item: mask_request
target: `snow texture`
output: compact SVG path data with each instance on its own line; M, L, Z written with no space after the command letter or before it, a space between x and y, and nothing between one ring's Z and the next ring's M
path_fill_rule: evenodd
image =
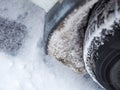
M40 8L30 2L26 0L0 0L0 17L5 19L11 22L12 21L16 21L16 23L20 23L27 28L22 30L26 32L23 42L18 51L19 52L14 55L12 55L8 53L1 50L0 51L0 90L103 90L88 77L90 76L83 76L73 72L68 68L60 63L56 60L50 57L45 55L44 52L42 43L43 37L44 22L45 16L45 12ZM17 38L21 38L18 34ZM9 35L8 33L5 35ZM22 31L18 32L21 33L21 32ZM14 52L16 51L11 51Z
M25 28L26 30L26 27L20 23L16 23L15 21L10 21L6 19L0 17L0 50L4 51L10 54L14 54L17 52L15 51L19 50L22 45L22 42L25 37L26 32ZM13 53L14 51L15 53Z
M84 28L87 22L86 23L87 19L87 16L89 12L89 11L93 5L98 1L96 0L92 0L87 2L86 3L86 4L76 9L61 23L60 24L57 28L53 33L51 36L48 47L48 54L52 56L54 56L60 61L66 65L68 66L75 71L80 73L82 74L86 74L86 72L83 59L83 46L84 34L85 28Z

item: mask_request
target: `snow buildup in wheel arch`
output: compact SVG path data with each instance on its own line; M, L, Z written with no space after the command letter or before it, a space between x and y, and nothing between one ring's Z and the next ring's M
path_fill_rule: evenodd
M86 74L86 72L83 59L83 44L84 32L83 28L86 24L87 20L86 21L87 17L89 11L92 7L98 0L93 0L86 2L87 3L83 6L79 6L79 8L75 9L72 13L67 16L64 21L62 21L55 31L52 34L52 35L49 40L50 40L48 46L48 54L55 57L56 58L64 64L69 67L73 70L77 72L82 74Z
M115 17L109 18L108 20L106 19L104 24L102 24L99 28L95 28L94 32L92 32L92 35L88 36L88 38L85 37L84 48L84 52L83 52L84 54L83 59L84 57L85 66L87 71L93 79L93 80L99 84L100 85L96 78L95 74L94 76L94 71L93 69L95 68L94 61L92 58L92 56L94 53L99 47L100 46L104 44L104 40L105 41L107 36L109 35L114 36L115 30L114 32L114 28L118 27L120 24L120 12L116 12L118 13L115 13Z

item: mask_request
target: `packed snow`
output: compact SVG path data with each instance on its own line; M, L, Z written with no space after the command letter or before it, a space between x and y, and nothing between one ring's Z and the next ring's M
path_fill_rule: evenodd
M86 73L83 57L83 50L84 34L85 30L84 27L85 27L87 22L87 18L89 11L92 7L98 0L91 0L87 2L83 5L79 6L79 8L77 8L64 19L52 34L49 40L48 50L48 54L55 57L60 61L71 68L73 70L82 74L84 74Z
M0 90L102 90L98 85L93 82L89 75L82 76L72 71L67 67L63 65L53 58L44 54L43 43L43 33L44 27L45 13L42 9L33 4L27 0L0 0L0 17L7 19L10 21L15 21L22 24L26 26L26 33L21 45L20 48L15 51L11 51L16 53L14 54L8 53L5 51L0 49ZM11 38L11 42L13 40L14 43L14 38ZM9 43L6 42L8 45L9 47ZM8 32L11 33L13 32Z

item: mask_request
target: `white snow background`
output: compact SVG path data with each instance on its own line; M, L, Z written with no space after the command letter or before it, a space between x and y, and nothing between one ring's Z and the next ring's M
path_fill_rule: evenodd
M43 10L30 2L26 0L0 0L0 17L2 17L6 18L10 20L14 20L23 24L26 25L27 29L27 34L22 47L16 55L11 55L1 51L0 54L0 90L102 90L98 85L93 82L91 78L87 75L86 76L82 76L72 71L67 67L63 65L53 58L49 57L44 54L43 45L43 34L44 26L45 14L44 10Z

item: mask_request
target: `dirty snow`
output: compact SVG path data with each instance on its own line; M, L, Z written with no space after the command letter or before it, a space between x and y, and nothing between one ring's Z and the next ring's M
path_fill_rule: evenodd
M85 76L79 75L75 73L65 66L55 60L55 59L45 55L44 53L43 46L43 31L45 15L45 12L37 6L26 0L0 0L0 17L9 19L10 20L14 20L26 26L27 34L24 39L24 41L20 49L19 49L17 54L13 55L10 54L6 52L0 51L0 90L102 90L98 85L94 83L88 75Z
M83 59L83 48L84 34L84 30L85 32L84 28L87 22L86 23L87 19L87 16L89 12L89 11L92 7L97 1L98 0L90 0L92 1L88 1L85 5L81 6L73 11L70 15L69 14L67 18L65 18L65 19L57 28L53 33L50 38L48 49L48 54L55 57L60 61L71 68L73 70L82 74L85 74L86 72Z

